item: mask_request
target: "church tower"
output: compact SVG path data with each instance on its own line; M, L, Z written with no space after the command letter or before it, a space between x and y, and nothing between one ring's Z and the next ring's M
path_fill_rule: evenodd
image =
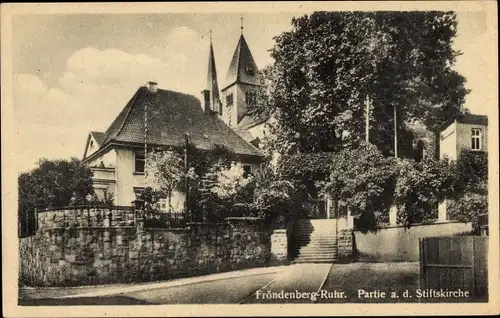
M220 100L219 90L218 85L216 67L215 63L214 52L212 43L211 30L210 33L210 46L208 68L207 78L206 85L205 89L201 91L202 97L201 102L203 108L206 113L215 112L222 116L223 114L222 104Z
M223 96L222 101L222 113L219 114L225 123L232 127L237 127L245 116L247 112L248 107L256 103L258 89L261 85L261 76L251 52L243 35L243 24L241 27L241 35L233 55L225 80L225 84L221 91Z

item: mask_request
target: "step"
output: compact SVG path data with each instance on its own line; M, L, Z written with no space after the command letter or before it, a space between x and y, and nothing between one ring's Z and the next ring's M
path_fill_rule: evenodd
M324 249L337 249L337 245L314 245L314 244L312 245L296 246L295 248L296 250L305 249L317 249L315 250Z
M295 258L326 258L337 257L338 255L338 253L320 253L322 254L314 253L299 253L301 254L297 254Z
M326 239L322 239L306 240L305 239L299 240L295 240L292 242L296 243L300 243L302 245L306 245L315 243L318 244L336 244L337 240L336 239L324 238Z
M302 255L333 255L338 253L338 251L337 250L321 251L314 251L310 250L312 251L300 251L296 253L292 253L297 256Z
M338 259L329 259L327 260L300 260L290 262L293 264L315 263L332 263L338 261Z
M292 261L292 263L296 263L313 262L331 262L339 260L337 259L339 258L332 257L330 258L312 259L296 259Z
M296 235L292 237L298 239L314 239L331 238L337 238L337 236L335 235L330 234L326 234L318 235L319 234L314 235L310 235L304 234L306 235Z
M293 260L318 260L329 259L333 259L338 258L338 255L301 255L303 256L299 255Z

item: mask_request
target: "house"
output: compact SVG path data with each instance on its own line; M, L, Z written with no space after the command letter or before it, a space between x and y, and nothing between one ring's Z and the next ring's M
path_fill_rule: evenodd
M230 105L223 105L220 101L213 47L210 42L209 66L206 86L201 93L201 100L191 95L158 88L157 83L151 82L146 86L140 87L105 132L91 132L88 136L83 159L91 168L94 173L93 177L95 192L102 198L106 192L114 194L115 205L129 206L146 186L155 186L145 179L145 148L148 152L155 148L164 147L184 148L188 137L188 142L198 149L209 151L216 146L223 146L235 154L247 173L258 169L264 157L262 152L230 127L245 118L245 106L250 100L241 99L238 94L243 92L252 93L250 88L254 86L236 75L235 81L224 89L226 98L231 90L235 102ZM182 210L184 203L184 195L178 191L172 194L172 204L175 210ZM246 44L239 43L237 50L253 60ZM254 77L258 70L253 61ZM231 65L229 74L235 73ZM245 40L241 37L240 42Z
M445 156L456 161L463 150L487 152L488 122L487 116L467 113L460 113L443 124L438 128L439 148L439 155L442 160ZM445 221L448 219L447 212L447 201L445 200L439 204L438 211L438 221Z
M439 130L439 150L440 158L448 157L451 159L457 159L463 150L478 151L482 151L487 152L488 124L488 118L484 115L461 113L442 125Z

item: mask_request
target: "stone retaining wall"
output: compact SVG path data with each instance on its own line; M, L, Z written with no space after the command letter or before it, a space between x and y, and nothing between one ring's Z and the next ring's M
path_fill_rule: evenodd
M127 221L115 219L111 216L113 226L101 225L99 215L108 211L70 211L64 210L55 212L56 217L43 213L42 219L51 221L41 224L35 236L20 239L20 278L26 284L34 286L69 286L152 281L199 275L266 265L271 257L271 231L259 219L245 218L231 218L220 224L190 223L186 228L176 229L145 229L140 226L126 226L131 219L127 211L123 211L122 216L127 214ZM90 215L90 223L83 222Z
M85 207L77 206L75 207L67 207L62 209L38 211L37 216L37 229L40 230L56 228L76 228L99 227L118 227L135 226L136 224L134 209L131 207L115 207L111 208L105 207Z
M440 223L422 224L414 225L409 229L401 226L397 226L381 228L377 232L364 234L358 231L354 231L357 261L378 262L412 262L419 261L419 239L427 237L445 236L449 236L469 234L473 231L471 223L449 221Z
M344 259L348 259L352 257L354 253L353 240L353 235L352 230L346 229L348 230L341 230L339 231L337 244L338 244L338 257L340 260Z

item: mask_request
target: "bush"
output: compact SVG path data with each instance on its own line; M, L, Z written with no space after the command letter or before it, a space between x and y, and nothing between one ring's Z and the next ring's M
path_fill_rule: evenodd
M478 215L488 213L488 166L487 153L481 152L463 151L460 155L453 169L454 181L453 190L448 196L448 200L447 212L450 219L476 223Z
M398 223L408 227L413 223L424 223L434 221L437 217L437 209L438 203L451 194L454 184L453 165L448 159L437 160L429 156L420 162L404 159L398 160L397 175L397 181L394 196L394 201L398 208Z
M349 208L353 216L357 219L355 225L357 229L365 233L369 231L376 231L379 225L387 221L389 208L392 203L395 181L394 158L385 157L374 145L363 143L362 142L358 148L350 149L345 149L334 155L329 180L324 183L324 191L330 195L334 202L334 210L345 208Z

